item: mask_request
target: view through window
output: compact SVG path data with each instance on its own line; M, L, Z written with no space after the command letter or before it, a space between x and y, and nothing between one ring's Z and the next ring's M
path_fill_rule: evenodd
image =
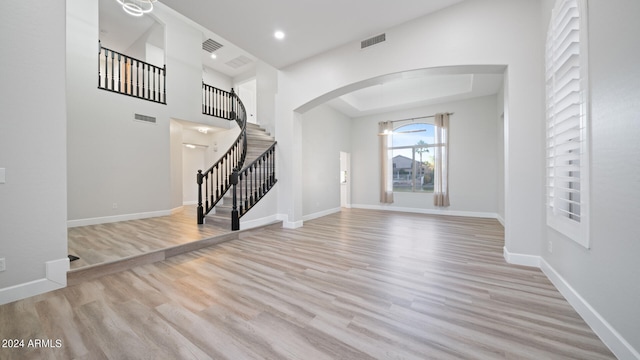
M435 128L433 124L420 123L415 123L401 126L393 131L389 148L391 153L393 168L393 192L433 192L434 184Z

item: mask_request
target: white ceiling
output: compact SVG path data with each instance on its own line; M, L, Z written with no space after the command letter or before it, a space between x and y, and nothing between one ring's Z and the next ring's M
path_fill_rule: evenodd
M276 2L260 0L225 1L215 0L163 0L156 6L173 13L196 26L203 32L203 41L209 38L223 45L216 53L218 59L212 60L208 52L202 51L202 64L232 78L252 70L258 58L277 68L281 68L347 43L361 40L384 32L392 27L458 3L465 0L348 0L325 0L321 1L303 0L280 0ZM465 99L497 93L502 85L502 75L495 73L479 73L472 71L460 73L438 74L426 71L414 71L387 77L375 81L367 87L336 98L328 102L330 106L350 117L357 117L409 108ZM134 18L125 14L115 0L100 0L100 36L105 46L119 46L113 50L124 51L154 24L153 16ZM228 63L239 57L245 57L250 63L236 68L231 67ZM273 34L279 28L287 33L284 40L274 39Z
M276 1L252 0L217 1L213 0L161 0L161 2L265 62L279 69L349 42L363 40L371 36L377 35L387 29L460 2L463 0L281 0ZM275 39L273 35L276 30L283 30L286 34L285 40L280 41Z
M495 94L501 89L503 81L503 75L499 73L495 74L480 73L446 74L427 74L417 71L403 73L397 77L382 81L376 84L341 96L327 102L329 106L352 118L359 117L440 103L456 101Z

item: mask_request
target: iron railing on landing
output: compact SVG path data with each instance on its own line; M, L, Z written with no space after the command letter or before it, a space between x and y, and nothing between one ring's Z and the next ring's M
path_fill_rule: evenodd
M166 104L166 64L161 68L143 61L104 47L99 43L98 80L98 88L109 91L142 99L162 104Z

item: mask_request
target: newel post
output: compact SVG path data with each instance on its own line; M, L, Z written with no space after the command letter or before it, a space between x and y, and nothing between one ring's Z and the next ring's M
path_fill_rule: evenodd
M198 197L197 218L197 223L200 224L204 224L204 211L202 201L202 191L203 177L202 170L198 170L197 178L198 190Z
M235 93L233 88L231 88L231 109L230 116L231 120L236 120L236 99L237 97Z
M231 218L232 232L240 229L239 221L239 214L237 208L237 197L236 186L238 183L239 176L238 171L235 169L229 177L229 181L232 186L232 210L231 214L232 220Z

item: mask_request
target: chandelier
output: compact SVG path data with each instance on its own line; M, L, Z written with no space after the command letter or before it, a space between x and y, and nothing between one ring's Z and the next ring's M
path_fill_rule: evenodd
M115 0L122 6L124 11L129 14L133 16L139 17L144 15L146 13L150 13L153 9L153 4L158 0Z

